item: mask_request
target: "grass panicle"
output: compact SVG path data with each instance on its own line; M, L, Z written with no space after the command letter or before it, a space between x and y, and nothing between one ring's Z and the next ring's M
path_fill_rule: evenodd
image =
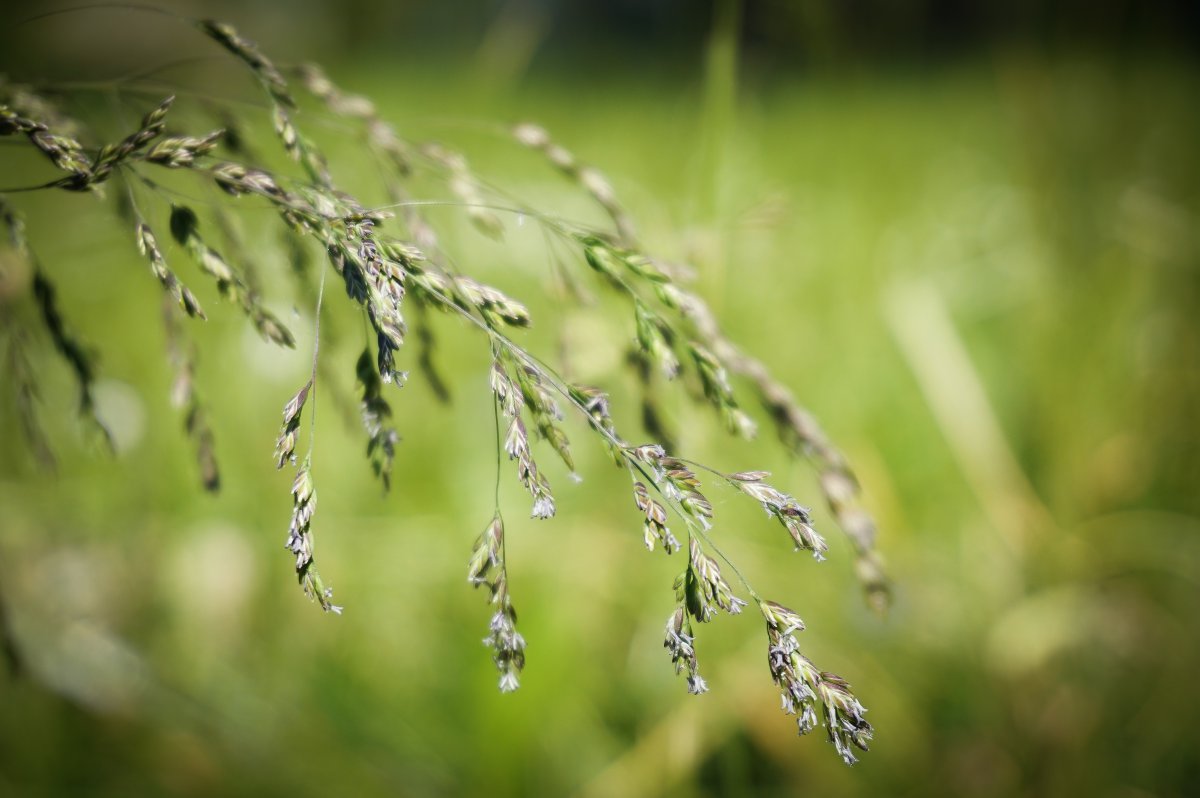
M273 455L276 467L294 467L286 547L303 591L328 612L341 613L315 566L313 527L316 505L313 459L317 387L338 371L321 359L325 275L336 277L344 290L346 310L360 315L368 337L354 364L368 463L387 491L401 440L390 392L409 378L400 365L413 315L419 374L439 398L449 394L437 370L431 315L437 310L476 330L490 353L489 384L496 424L497 489L494 516L470 553L468 580L487 589L493 612L486 636L504 693L518 689L527 649L510 595L499 484L506 456L531 499L530 517L550 520L558 509L549 480L537 461L544 445L576 476L576 452L568 435L597 441L630 478L644 545L684 556L664 640L672 664L693 695L709 691L696 656L696 624L740 613L753 600L766 620L770 674L803 734L823 723L836 750L850 764L872 737L863 707L843 679L819 670L800 652L795 635L805 627L793 611L762 599L721 547L725 523L706 493L712 483L725 484L760 505L787 532L789 544L821 560L829 550L808 509L757 471L727 472L678 456L659 404L669 382L716 413L720 426L737 437L753 438L758 428L748 409L757 401L786 449L813 462L827 505L854 547L857 571L873 603L884 606L888 588L875 547L875 525L861 507L857 482L839 451L765 366L726 338L709 306L688 287L689 269L655 258L638 243L631 220L609 181L532 123L509 130L516 142L539 153L606 212L612 230L594 228L541 213L475 174L464 155L444 144L406 140L368 99L343 91L317 66L279 67L231 25L195 20L198 31L243 65L261 88L285 167L271 168L250 146L252 122L212 97L198 102L204 118L220 126L207 132L166 131L186 119L187 95L169 96L144 112L139 125L117 142L90 149L85 143L103 141L91 127L22 85L0 80L0 132L66 174L29 190L89 191L101 203L104 182L124 183L133 206L133 185L158 189L147 194L168 217L172 238L265 339L290 349L297 339L264 305L261 274L270 261L250 256L232 220L250 203L278 225L286 260L305 302L314 301L312 374L285 403ZM567 297L584 298L589 278L617 293L628 308L628 362L640 387L641 430L651 442L635 445L617 431L609 392L571 382L517 338L534 322L527 304L455 267L440 247L438 231L412 196L412 177L420 175L445 188L458 210L490 237L503 235L502 213L514 212L541 225ZM198 299L171 268L148 220L156 218L146 201L129 215L139 250L163 289L174 389L206 488L219 485L211 425L195 386L196 353L187 337L184 317L208 318ZM50 276L33 257L17 212L0 197L10 250L30 273L31 288L6 288L0 302L28 302L77 381L81 414L95 422L94 358L65 323ZM323 117L358 135L396 210L373 207L339 184L317 139L303 129L312 104ZM38 395L25 328L6 319L7 363L32 450L43 449L34 407ZM220 199L213 207L184 203L151 177L171 171L174 183L190 178ZM216 224L227 258L201 234L202 224ZM298 456L302 415L310 424L307 453Z

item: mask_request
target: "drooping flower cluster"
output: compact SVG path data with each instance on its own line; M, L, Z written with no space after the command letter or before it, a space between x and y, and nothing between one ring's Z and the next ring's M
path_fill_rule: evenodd
M493 190L472 173L466 157L440 144L411 144L384 122L371 102L341 91L314 66L280 70L250 41L220 22L196 21L196 27L248 67L265 91L274 133L302 176L264 168L246 147L236 113L225 112L219 129L202 136L165 136L171 96L143 115L140 127L112 144L89 150L79 142L103 140L34 94L0 80L0 136L21 136L65 175L41 187L100 195L106 183L126 188L137 245L171 303L199 321L206 317L197 299L172 270L137 206L137 188L157 185L140 170L169 169L187 172L227 193L226 203L250 196L277 212L294 253L321 251L373 335L357 364L368 459L386 488L398 440L384 386L405 382L398 363L408 330L403 311L414 310L418 365L439 395L446 392L431 363L432 335L424 317L428 310L444 311L483 330L492 348L491 385L498 421L497 447L516 462L518 478L532 498L532 518L554 517L556 502L532 451L538 439L546 442L574 474L575 467L563 413L578 410L617 463L629 472L646 546L672 553L682 548L667 522L686 535L687 563L675 583L676 600L663 643L692 695L709 690L699 672L693 624L744 608L725 576L735 577L767 619L769 664L787 712L797 715L801 734L816 728L819 702L831 740L847 763L872 737L864 709L841 678L819 670L799 651L794 634L804 627L796 613L761 599L718 546L712 505L697 473L725 481L756 502L785 528L796 547L822 559L828 544L814 529L809 511L754 470L729 474L677 456L657 398L660 379L681 381L695 399L714 408L728 432L749 439L756 426L737 399L749 387L788 449L813 461L833 516L854 544L857 569L874 602L886 602L887 586L874 548L874 524L858 505L858 484L841 456L813 420L761 364L726 339L710 308L684 285L687 268L661 262L643 251L610 183L534 125L517 125L511 133L588 193L611 217L614 231L592 229L519 207L568 249L577 265L586 264L629 303L633 314L628 359L642 388L642 428L647 436L667 444L630 445L616 432L606 392L573 385L507 335L506 329L530 326L527 306L447 264L434 230L404 186L409 173L430 168L463 203L466 214L490 236L503 234ZM290 349L296 339L259 297L260 282L227 224L217 226L226 240L221 253L201 233L201 217L223 219L223 206L197 211L176 202L170 205L170 232L225 298L243 311L264 338ZM335 183L322 151L299 127L301 107L287 82L292 77L332 113L360 129L367 154L376 158L387 193L404 207L394 227L391 212L366 207ZM509 594L500 508L472 551L468 575L473 586L488 585L492 609L487 638L505 693L518 688L526 647ZM52 342L77 375L81 415L95 419L91 392L95 368L84 345L70 335L55 300L52 283L25 244L19 217L0 201L0 218L19 257L31 263L32 287ZM292 512L286 543L302 588L327 611L340 612L314 566L312 524L316 505L311 442L292 484ZM296 267L301 290L316 296L312 375L285 405L275 451L275 463L296 465L301 413L317 392L322 291L309 284L316 270ZM191 384L191 364L181 359L188 423L207 484L218 484L211 434ZM25 420L35 385L27 369L14 378ZM19 340L9 345L13 363L21 363Z
M734 595L731 587L722 575L720 567L713 558L705 554L697 537L692 537L690 542L688 567L677 582L677 590L681 583L689 613L698 620L706 622L715 617L718 608L730 614L740 614L742 607L748 605L746 601Z
M772 677L781 690L781 702L784 713L797 715L798 732L802 735L810 733L817 725L816 705L819 701L830 741L847 764L853 764L857 761L851 746L866 752L874 730L864 716L867 711L851 691L850 685L835 674L819 671L810 660L800 652L794 633L804 629L804 623L795 612L774 602L760 600L759 607L767 623L768 645L768 661Z
M539 469L530 449L528 433L521 417L521 409L527 402L521 389L508 375L500 360L496 359L493 364L491 386L498 408L508 420L508 426L504 438L504 449L509 459L517 461L518 478L530 493L534 501L531 513L532 517L542 519L553 517L555 513L555 504L549 482Z
M369 349L364 349L356 365L356 375L362 390L362 398L360 404L362 423L368 436L367 453L374 473L380 480L386 493L390 488L392 468L396 446L400 439L399 432L389 423L393 412L383 395L383 382L370 355Z
M727 475L727 480L744 493L760 502L768 515L777 519L788 531L798 550L807 550L812 552L815 559L819 561L824 560L824 554L828 549L827 543L813 528L809 510L798 503L793 497L778 490L763 481L770 473L762 471L750 471Z
M299 433L301 415L312 387L311 379L303 385L297 392L285 405L282 412L283 420L281 430L276 442L275 457L277 468L281 469L289 461L294 465L296 460L295 451Z
M519 688L519 674L525 663L525 640L516 629L517 616L509 595L504 549L504 524L498 512L476 542L468 568L468 581L475 586L486 585L490 591L490 603L496 608L489 624L489 635L482 641L493 650L493 659L500 674L499 687L502 692L512 692Z
M293 509L285 547L295 555L295 568L298 579L306 595L317 601L325 611L341 614L343 607L332 604L332 589L325 586L314 564L311 525L316 506L316 493L311 474L311 466L307 458L299 468L292 487Z
M667 621L664 645L669 653L677 675L687 669L688 693L697 695L708 692L707 684L700 674L698 662L694 646L694 637L691 633L691 623L685 607L678 606Z
M669 555L679 550L680 545L667 526L667 514L663 505L649 496L646 486L641 481L634 481L634 494L636 506L645 516L643 527L645 546L652 551L659 543Z
M664 497L678 507L689 522L697 524L703 530L710 529L713 515L713 505L700 490L700 480L684 461L666 454L662 446L651 444L629 449L629 455L641 464L651 468L656 485Z

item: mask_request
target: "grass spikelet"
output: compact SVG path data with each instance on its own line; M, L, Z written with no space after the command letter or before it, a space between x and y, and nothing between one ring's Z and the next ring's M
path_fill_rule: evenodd
M385 493L390 489L392 467L396 445L401 438L395 428L387 423L392 417L392 410L389 404L383 397L383 383L379 376L369 350L365 348L356 364L357 379L362 390L361 409L362 422L368 437L367 453L374 475L381 480Z
M662 504L651 498L645 485L641 482L635 480L634 485L635 506L645 517L643 528L645 546L652 551L659 543L669 555L680 549L679 543L667 526L667 513Z
M504 523L498 512L483 533L476 541L468 567L468 580L474 587L487 586L490 592L490 602L496 609L489 623L489 634L484 640L485 645L493 649L493 659L500 674L499 688L504 694L519 689L519 675L525 664L525 640L516 629L517 616L509 594L504 542Z
M539 470L531 452L526 428L521 416L521 409L528 402L517 382L510 378L498 348L494 346L491 382L491 387L497 406L508 424L504 438L503 449L510 460L516 460L519 480L534 499L530 517L544 519L553 517L556 509L549 482Z
M311 526L316 507L316 492L311 473L311 462L306 459L299 468L292 486L293 510L285 546L295 557L295 568L298 580L307 596L318 603L324 611L341 615L343 607L332 604L332 589L325 585L315 565L313 554L313 540Z
M866 752L873 735L873 728L864 716L867 710L853 694L849 684L835 674L819 671L808 658L801 654L794 633L806 628L797 614L783 606L769 601L759 601L759 607L767 623L768 645L768 662L773 679L781 691L782 708L785 713L797 715L798 732L802 735L809 734L817 725L816 705L820 704L829 739L847 765L857 761L851 746Z
M309 63L297 68L296 73L305 89L325 104L329 111L335 115L358 120L363 123L367 145L384 158L400 176L405 177L412 171L412 155L410 146L398 135L393 127L380 117L374 103L362 96L345 93L335 85L318 65Z
M636 239L633 223L629 216L619 203L614 190L602 173L593 167L581 165L571 152L554 142L544 128L531 123L521 123L512 128L512 136L521 144L544 155L551 164L566 176L580 185L609 215L616 227L618 236L622 242L631 245Z
M814 529L808 509L803 507L791 496L782 492L763 481L769 474L764 471L732 473L726 477L730 484L760 503L769 516L775 518L785 527L796 546L796 550L809 550L817 560L823 560L828 547L825 541Z
M295 450L298 438L301 415L314 383L310 378L292 397L285 405L282 412L283 421L281 430L276 442L274 458L278 469L282 469L285 463L289 462L296 465Z
M206 320L206 315L195 296L176 276L169 268L158 246L156 237L144 221L138 218L135 231L139 252L149 261L153 274L160 282L164 289L189 316Z
M247 65L277 103L287 108L295 108L295 103L289 91L287 83L280 71L259 49L255 43L242 37L232 25L212 20L204 20L199 23L200 29L207 35Z
M715 617L718 609L734 615L739 614L747 602L734 595L731 587L722 575L720 566L715 559L705 554L697 537L692 537L689 544L689 560L687 569L679 578L677 588L682 588L686 607L690 615L698 621L706 622Z
M104 181L116 167L144 149L148 144L161 135L165 127L166 115L175 101L175 96L168 96L160 104L145 115L138 130L130 134L116 144L105 145L99 152L92 170L91 181L96 184Z
M477 181L471 172L466 157L460 153L453 152L440 145L430 144L422 148L422 154L445 167L449 173L448 188L463 204L472 223L483 233L489 237L498 240L503 236L504 228L498 216L486 206L487 202L479 190Z
M227 132L223 128L211 132L202 137L182 136L170 136L162 139L149 148L144 157L147 162L173 169L192 168L198 159L210 154L218 145Z
M176 371L171 390L171 403L183 412L185 432L192 443L203 487L210 492L217 492L220 487L220 473L216 457L214 435L208 420L207 410L200 399L195 387L196 356L194 349L186 339L178 311L172 302L166 301L163 306L168 358Z
M66 189L80 191L88 188L92 180L92 163L81 144L74 137L54 133L43 123L21 116L6 105L0 105L0 136L22 134L59 169L69 173L70 177L52 184Z
M74 375L78 392L78 415L95 434L107 450L114 451L114 441L107 427L97 414L94 396L95 368L93 356L78 339L69 332L58 307L55 287L46 274L34 263L33 292L45 327L55 347Z
M196 215L189 207L176 205L172 207L170 222L171 232L176 241L182 245L199 267L216 280L218 289L222 296L235 304L240 305L264 339L288 348L294 347L295 340L291 332L275 316L265 309L240 275L217 251L208 246L198 231L199 222Z
M709 691L707 684L700 674L698 660L695 650L690 617L681 602L668 619L664 647L668 650L677 675L686 670L689 694L699 695Z

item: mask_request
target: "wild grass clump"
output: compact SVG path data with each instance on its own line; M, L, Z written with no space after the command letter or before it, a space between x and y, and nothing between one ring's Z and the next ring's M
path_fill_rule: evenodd
M415 318L421 376L442 396L427 316L434 311L455 316L477 330L489 356L498 468L505 457L529 496L529 517L544 521L556 515L555 490L538 458L557 457L576 475L567 418L574 415L631 478L633 505L647 548L682 557L663 645L693 695L710 689L700 672L696 625L754 606L766 621L769 671L802 735L818 726L817 707L841 758L854 763L853 747L865 750L873 730L845 680L815 667L801 652L796 633L805 628L798 614L761 596L718 546L719 521L705 491L722 482L761 507L787 533L787 544L822 561L828 549L808 510L759 471L729 472L680 457L672 449L654 405L665 381L697 386L686 393L711 409L718 424L735 437L754 438L758 427L747 408L756 402L784 447L812 462L833 515L850 539L868 598L879 607L887 601L886 583L874 551L874 525L856 503L857 485L845 461L811 417L761 363L725 337L710 307L687 286L686 271L652 256L639 245L632 221L605 178L531 123L510 128L513 143L535 150L607 213L613 228L599 229L553 217L502 196L475 176L464 156L443 145L407 141L382 119L370 100L342 92L317 66L279 67L231 26L213 21L189 21L201 35L242 63L260 84L276 138L293 169L273 168L249 152L239 111L210 100L194 108L215 126L191 134L175 128L180 103L174 96L159 97L132 131L115 143L104 143L87 120L74 118L69 94L0 81L0 136L25 138L31 157L45 157L59 174L45 183L0 193L0 208L10 250L32 278L3 292L8 377L30 448L46 463L53 458L38 425L36 371L32 367L33 317L76 378L80 416L105 440L109 438L92 396L96 367L90 348L76 338L55 293L52 275L35 257L18 208L23 190L85 192L114 206L162 292L170 362L176 375L173 400L182 409L204 488L218 490L220 482L213 435L194 377L194 352L187 329L221 310L203 307L185 280L213 280L220 298L241 312L264 339L287 350L296 347L296 335L269 310L234 236L220 234L241 198L254 197L273 210L293 258L293 275L315 305L311 374L284 403L273 458L277 467L294 469L291 518L284 541L303 591L326 611L343 612L317 568L314 552L317 493L312 472L317 395L330 365L322 360L320 323L327 278L339 283L369 331L369 342L354 363L367 456L385 491L389 486L399 438L389 398L409 379L395 358L409 342L409 314ZM418 171L443 181L473 223L489 236L502 237L501 204L531 217L572 253L570 264L612 289L628 306L632 371L644 385L643 430L628 438L614 424L608 394L599 387L574 383L521 343L520 332L534 322L525 304L455 268L439 247L437 229L409 197L409 178ZM485 642L492 648L501 691L516 691L527 651L510 594L503 519L497 492L494 515L469 556L468 581L488 588L493 612ZM388 207L370 207L335 180L320 146L297 124L305 112L330 116L357 131L393 199ZM201 207L157 182L164 169L183 173L228 195L219 207ZM168 261L158 229L163 226L196 270L185 277L179 263ZM315 271L305 253L315 243L325 264ZM31 315L9 312L25 303L36 309Z

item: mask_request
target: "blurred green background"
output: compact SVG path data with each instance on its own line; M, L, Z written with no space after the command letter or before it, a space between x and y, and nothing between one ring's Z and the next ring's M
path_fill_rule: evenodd
M879 618L863 604L844 543L821 506L815 516L833 545L828 563L790 556L776 529L717 487L718 538L762 593L797 609L808 623L803 650L853 684L878 732L871 752L847 769L820 736L797 740L768 676L763 628L754 613L704 627L698 649L711 694L688 697L660 645L679 561L645 553L627 482L576 422L571 426L583 484L550 465L561 508L553 522L525 521L527 499L504 473L510 583L530 655L520 692L500 696L483 638L489 609L463 578L471 544L490 518L494 464L486 341L450 317L433 319L453 403L442 407L418 374L391 399L402 436L392 494L384 499L368 468L352 396L359 321L334 291L324 358L341 382L325 387L315 455L317 557L345 616L324 616L297 591L284 550L291 477L270 464L279 408L308 375L312 308L297 305L271 213L247 208L238 224L272 307L293 326L301 344L285 356L261 341L173 247L167 255L207 306L196 385L210 406L224 489L205 495L169 394L157 288L113 212L88 196L13 194L73 327L101 351L100 407L120 443L115 460L89 450L74 420L70 377L44 345L37 365L58 474L40 472L21 439L10 390L0 397L0 589L23 668L0 678L0 795L1035 795L1162 796L1191 794L1200 779L1200 602L1200 81L1195 4L730 3L358 3L175 4L179 13L226 18L283 63L318 59L344 89L371 96L404 136L458 146L481 176L537 207L596 224L604 221L571 184L497 132L500 124L531 119L611 179L651 252L688 263L731 336L762 357L824 424L858 471L896 589L893 610ZM167 18L110 7L17 24L28 9L5 12L0 70L29 81L98 81L165 64L154 77L212 96L255 100L252 82L199 36ZM593 284L594 306L565 306L549 287L547 243L532 220L509 217L501 244L477 234L457 208L428 211L460 267L528 302L536 323L526 342L613 391L619 429L637 429L636 389L620 365L630 314ZM684 454L729 470L765 468L805 503L821 504L811 472L771 442L733 443L675 393L666 403ZM299 119L328 152L338 181L382 203L370 164L342 129L311 108ZM47 173L22 147L0 147L0 186L22 185ZM68 95L89 113L111 113L106 93L81 89ZM121 111L136 119L152 99L124 94ZM447 199L444 185L416 182L416 197ZM165 204L147 212L165 233Z

